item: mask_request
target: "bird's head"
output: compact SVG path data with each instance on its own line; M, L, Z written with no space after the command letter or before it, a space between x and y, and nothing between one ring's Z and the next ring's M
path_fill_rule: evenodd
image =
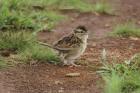
M74 29L74 34L78 37L82 39L83 38L88 37L88 31L85 26L79 26Z

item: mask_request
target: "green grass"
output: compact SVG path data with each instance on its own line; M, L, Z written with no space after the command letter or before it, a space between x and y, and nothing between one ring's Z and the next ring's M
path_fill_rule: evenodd
M81 12L89 12L93 11L93 5L89 3L88 3L84 0L60 0L62 1L56 0L46 0L48 1L45 0L44 1L46 5L43 5L49 8L50 9L54 10L58 9L56 10L67 9L74 9Z
M70 1L63 0L65 4L65 6L63 6L67 9L70 8L79 10L81 12L92 12L94 8L92 4L86 3L86 1L84 0L68 0Z
M26 30L37 31L43 29L45 28L43 27L47 27L45 29L49 28L48 29L52 28L53 25L55 25L56 22L63 18L64 17L59 14L60 13L55 13L55 10L54 12L46 9L47 10L42 10L34 8L36 5L36 7L38 6L43 7L43 3L42 2L42 1L46 1L47 0L39 0L38 2L33 0L2 0L0 3L1 4L0 11L0 30L18 30L16 31L22 30ZM42 3L42 4L40 6L39 4L41 3ZM50 23L53 24L50 25ZM54 16L49 16L52 15ZM29 3L26 3L27 2Z
M95 3L97 4L94 5L94 11L98 13L105 14L113 14L113 9L110 3L109 5L109 2L103 1L99 1Z
M1 56L0 59L0 69L7 67L7 64Z
M139 55L136 55L132 56L129 60L125 60L125 61L119 64L114 62L113 64L110 64L106 61L102 61L103 65L98 72L102 77L105 82L104 93L140 93L140 67L139 69L140 63L140 57ZM106 60L108 59L103 59Z
M111 76L103 76L103 80L105 81L105 93L121 93L122 79L122 78L118 76L119 75L115 73L117 72L113 71L112 72Z
M21 51L26 49L24 48L30 47L32 43L33 41L34 43L33 35L29 34L31 33L20 32L22 31L18 32L9 31L7 32L0 32L0 49L12 49L16 51Z
M54 55L54 51L50 50L52 49L47 48L37 45L34 47L33 48L31 57L35 60L44 61L50 61L48 62L53 61L58 61L58 57L57 57L55 53Z
M109 3L105 2L97 2L95 5L93 4L88 3L84 0L46 0L25 0L1 0L0 3L0 30L17 30L17 31L21 30L25 30L38 31L46 29L50 30L61 20L65 18L60 12L60 10L65 9L74 9L81 12L93 12L95 11L99 13L110 13L110 11L112 8Z
M55 63L59 62L59 59L55 53L55 52L50 49L46 47L41 46L37 44L34 44L33 47L29 48L31 49L26 49L25 51L20 53L19 55L19 59L24 60L22 61L30 62L28 61L33 60L43 62L51 62Z
M15 54L16 60L22 61L26 63L30 62L31 60L40 61L46 62L51 61L57 62L59 61L57 56L56 55L53 51L46 47L41 46L37 44L36 45L36 40L35 35L31 34L33 33L27 32L15 32L7 31L9 32L5 31L7 32L1 32L0 43L0 49L3 50L13 50L17 53ZM1 64L3 63L2 61Z
M0 16L0 29L3 30L16 29L14 30L18 29L17 30L21 29L32 28L31 26L32 22L32 20L25 15L23 15L22 11L18 10L18 6L20 2L18 1L20 0L12 0L14 1L10 0L9 1L7 0L3 0L1 1Z
M111 32L112 37L113 36L122 37L140 37L140 28L136 27L136 25L132 23L125 23L123 24L118 25L114 28L113 32Z
M59 21L65 18L64 16L59 13L59 9L60 10L64 8L73 8L82 12L91 11L92 9L92 5L85 2L86 1L78 0L60 0L62 1L56 0L37 0L39 1L31 0L1 0L0 3L0 30L17 30L17 31L21 30L25 30L38 31L46 29L51 30L57 23Z

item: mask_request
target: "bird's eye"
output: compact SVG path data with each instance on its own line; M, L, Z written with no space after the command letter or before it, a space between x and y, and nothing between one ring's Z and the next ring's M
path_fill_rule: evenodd
M83 30L79 29L78 30L77 28L76 33L83 33Z

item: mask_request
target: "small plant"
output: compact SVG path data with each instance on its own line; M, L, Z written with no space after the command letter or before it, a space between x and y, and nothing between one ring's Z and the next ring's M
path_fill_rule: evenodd
M105 93L121 93L121 89L122 83L123 78L121 77L117 74L116 73L115 71L112 71L112 74L109 76L103 76L103 80L105 81L105 86L104 90L105 88Z
M94 11L98 13L107 14L112 14L113 12L112 6L107 2L105 1L101 1L97 2L94 6Z
M114 30L111 34L111 35L121 37L140 37L140 28L136 27L133 23L124 23L126 24L121 24L116 26Z
M35 60L43 62L51 62L55 63L59 62L59 60L55 53L53 51L46 47L46 48L37 44L36 44L35 40L36 41L35 37L30 33L28 32L13 32L7 31L9 32L5 31L7 32L1 32L0 43L0 49L3 50L7 50L12 53L14 51L15 58L17 61L30 62L30 60ZM11 50L13 51L10 51Z
M54 52L55 51L53 51L46 47L41 46L37 44L34 44L31 48L27 49L23 52L20 53L18 59L20 59L24 61L29 62L30 60L34 60L43 62L47 62L58 63L59 62L59 58L57 56Z
M51 49L43 47L44 46L35 45L37 46L33 47L34 52L33 50L32 52L32 56L31 56L34 60L47 61L58 61L58 58L57 57Z
M1 56L0 58L0 69L7 67L7 65L3 58Z
M23 56L27 57L27 59L32 59L40 61L50 61L55 60L53 61L57 60L57 56L55 55L53 51L48 48L46 48L40 45L36 44L34 46L33 45L31 49L28 49L21 53Z
M5 49L9 49L17 51L21 51L30 46L31 46L32 42L34 42L34 41L33 37L34 38L30 33L20 32L15 32L10 31L6 32L0 32L0 49L5 50Z
M105 93L139 93L140 91L140 81L139 83L140 79L140 73L139 75L140 71L139 67L140 65L140 56L138 55L134 55L134 56L130 58L131 59L125 61L125 62L120 64L114 63L116 64L110 64L106 61L106 63L103 63L103 67L101 67L101 68L98 72L102 77L105 82ZM104 55L105 52L101 53ZM104 60L108 60L106 59L105 59Z
M8 64L4 58L0 56L0 69L7 68L9 64Z

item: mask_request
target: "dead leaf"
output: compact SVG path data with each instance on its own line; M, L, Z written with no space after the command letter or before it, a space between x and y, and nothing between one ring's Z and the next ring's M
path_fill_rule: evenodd
M80 73L70 73L66 74L66 77L79 77L80 75Z
M139 40L139 38L135 37L130 37L131 40Z

